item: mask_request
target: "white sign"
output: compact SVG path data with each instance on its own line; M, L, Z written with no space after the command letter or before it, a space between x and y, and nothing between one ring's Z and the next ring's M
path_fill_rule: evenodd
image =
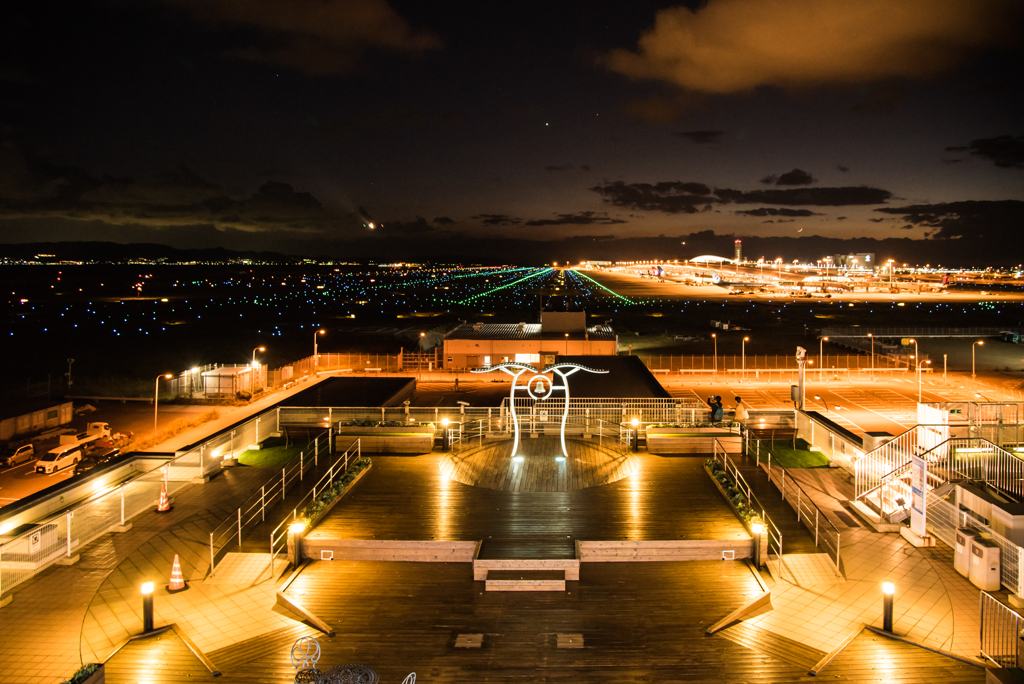
M912 458L911 473L911 492L912 496L911 509L911 529L917 536L922 537L926 536L926 503L925 490L927 479L927 462L922 458L915 456Z
M41 543L41 533L37 531L30 534L29 539L29 549L30 553L34 553L39 551Z

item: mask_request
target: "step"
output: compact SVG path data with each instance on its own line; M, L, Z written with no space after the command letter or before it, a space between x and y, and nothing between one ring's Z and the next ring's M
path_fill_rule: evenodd
M579 559L481 559L477 558L473 561L474 569L474 581L486 580L490 578L490 573L497 571L559 571L564 573L564 580L579 580Z
M565 572L554 570L534 570L530 571L516 570L495 570L488 573L485 586L487 591L565 591Z
M750 557L752 552L752 539L738 539L736 540L664 540L642 541L598 541L580 542L580 561L585 562L653 562L709 560L722 560L724 551L732 551L736 560Z
M401 562L472 562L477 542L426 540L363 540L307 538L302 541L302 557L318 560L322 558L322 551L333 552L333 560L388 561Z

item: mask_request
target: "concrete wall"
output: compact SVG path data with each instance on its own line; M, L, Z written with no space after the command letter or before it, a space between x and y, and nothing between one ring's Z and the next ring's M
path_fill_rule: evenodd
M862 441L852 436L845 435L839 427L828 423L804 411L797 411L797 436L805 440L832 461L848 471L853 472L853 460L865 454Z

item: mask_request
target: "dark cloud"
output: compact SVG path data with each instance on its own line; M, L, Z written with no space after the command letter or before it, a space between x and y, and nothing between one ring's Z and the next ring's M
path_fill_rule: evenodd
M703 98L692 96L677 95L672 97L654 96L630 101L623 105L623 111L627 114L646 123L659 124L671 124L680 122L689 111L702 102Z
M437 225L450 225L456 223L454 220L446 216L440 216L442 217L437 217L433 219L433 223Z
M778 176L774 174L761 178L759 182L763 184L770 185L775 184L778 179Z
M720 142L725 132L717 130L703 130L699 131L676 132L672 134L686 139L690 142L696 144L715 144Z
M484 225L492 226L503 225L514 225L522 223L522 219L502 214L479 214L470 218L480 221Z
M975 51L994 45L1015 45L1019 39L1014 19L1022 14L1017 0L992 0L988 2L917 0L862 0L852 3L847 0L733 0L701 3L696 11L684 5L657 11L653 28L641 35L636 52L617 49L599 59L604 66L629 78L665 81L694 92L729 93L749 91L761 86L797 88L880 82L901 78L927 78L950 70Z
M791 205L834 206L880 204L892 198L891 192L877 188L861 186L857 187L834 187L757 190L747 192L729 189L717 189L713 192L723 203Z
M888 219L880 218L870 218L868 219L870 222L877 223L881 223L887 220Z
M549 165L544 167L545 171L553 172L557 172L566 171L573 169L574 167L570 165Z
M556 219L538 219L525 222L525 226L544 226L567 225L589 225L593 224L606 225L623 224L628 222L620 219L610 218L607 214L590 211L585 211L572 214L556 214Z
M823 214L804 209L772 208L762 207L757 209L745 210L736 210L734 214L760 217L769 216L803 217L818 216Z
M838 206L880 204L892 198L892 193L882 189L867 187L851 187L776 189L745 191L730 189L713 189L701 183L663 182L652 184L643 183L627 184L622 181L590 188L611 204L632 209L658 211L668 213L693 213L712 210L713 205L728 204L762 204L792 206Z
M672 182L627 184L619 181L611 184L593 187L591 190L601 195L608 202L614 205L637 209L659 211L667 213L698 213L698 207L721 202L710 196L711 188L701 183Z
M817 181L811 174L799 169L794 169L791 171L783 174L778 177L775 184L785 186L808 185Z
M238 58L293 68L316 75L335 74L349 72L368 50L377 50L393 52L419 53L440 48L440 39L430 31L413 29L385 0L293 0L289 2L274 0L149 0L189 16L213 30L222 32L232 39L245 40L228 53Z
M837 165L837 167L836 167L839 171L844 173L850 171L849 167L848 167L841 165Z
M0 218L55 218L157 227L209 225L219 230L234 229L253 231L275 230L316 232L354 223L349 217L328 212L311 193L297 191L290 185L272 181L264 183L249 197L231 194L204 179L184 165L174 165L166 170L137 179L96 176L81 168L56 164L12 147L5 147L0 150Z
M847 220L847 217L845 216L839 216L835 218L837 219L835 220L840 221Z
M380 228L382 234L389 234L412 235L428 233L435 230L434 226L424 218L417 216L415 220L407 222L395 221L391 221L381 224Z
M973 155L990 160L998 167L1005 168L1024 168L1024 136L1005 135L992 138L972 140L969 146L961 146L947 147L945 151L954 152L968 151Z
M896 215L912 226L921 226L933 229L929 235L934 238L969 238L973 241L993 240L1005 244L1019 244L1024 223L1024 201L1014 200L971 201L879 208L874 211Z

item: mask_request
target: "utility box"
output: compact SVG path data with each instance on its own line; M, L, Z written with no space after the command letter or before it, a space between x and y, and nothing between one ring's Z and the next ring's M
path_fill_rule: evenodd
M1000 589L1000 548L996 543L989 540L975 537L971 542L971 558L969 574L969 580L975 586L986 591L995 591Z
M958 528L955 532L954 565L955 570L964 577L969 577L971 564L971 548L973 540L977 537L978 532L971 528Z

